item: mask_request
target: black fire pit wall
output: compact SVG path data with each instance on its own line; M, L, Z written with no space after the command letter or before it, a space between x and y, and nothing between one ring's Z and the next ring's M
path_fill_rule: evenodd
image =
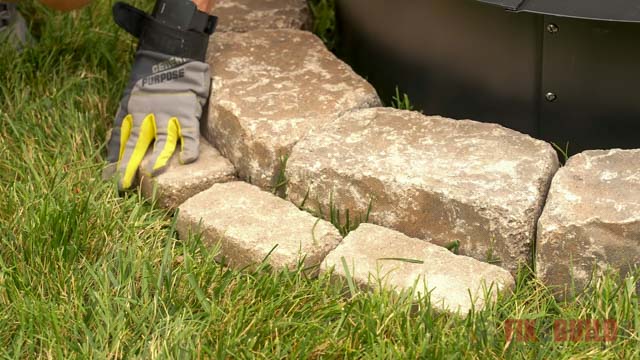
M340 29L340 45L338 52L361 74L375 85L383 99L390 100L397 86L409 95L414 105L425 113L497 123L564 146L569 141L571 152L597 148L640 148L640 22L640 0L483 0L337 0Z

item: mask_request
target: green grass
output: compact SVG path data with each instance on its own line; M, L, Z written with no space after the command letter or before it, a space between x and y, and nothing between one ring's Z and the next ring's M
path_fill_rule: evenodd
M336 12L336 5L335 0L309 0L308 3L313 19L313 24L312 31L324 42L328 49L332 51L336 50L338 39Z
M317 209L308 208L306 205L310 195L310 191L308 189L305 195L298 207L299 209L310 213L317 218L325 220L332 224L339 232L343 237L347 236L350 232L356 230L360 224L368 222L374 200L370 200L366 211L359 213L352 217L349 209L343 209L341 216L341 211L334 202L333 194L330 195L327 213L325 214L321 207ZM279 167L274 178L274 186L272 186L271 191L274 195L278 196L284 199L288 199L288 188L289 180L286 174L286 169L289 155L284 155L279 158Z
M272 189L272 193L286 200L287 194L287 187L289 182L286 175L286 168L289 155L284 155L279 157L279 167L275 177L274 184L275 184Z
M320 207L318 215L317 216L324 219L334 225L338 230L341 236L345 237L352 231L356 230L361 223L365 223L369 221L369 217L373 206L373 200L370 200L366 211L356 213L353 217L350 213L350 209L345 209L342 211L343 215L341 215L341 211L334 202L333 195L331 193L328 209L328 213L326 216Z
M172 214L155 208L133 192L120 198L115 184L102 182L100 175L105 138L128 74L135 44L110 21L108 1L98 2L82 12L64 15L51 13L30 0L19 6L33 24L40 43L19 55L4 47L0 49L0 339L0 358L268 358L480 358L639 358L640 315L635 278L614 281L613 275L601 279L575 302L556 302L547 290L524 271L520 275L514 295L466 319L434 312L425 298L413 305L407 294L395 295L385 292L364 293L330 281L326 276L316 280L307 278L302 271L273 272L265 266L250 272L235 272L220 266L213 260L217 250L204 247L198 237L176 239ZM620 335L614 343L556 343L547 338L553 319L610 318L620 322ZM536 343L506 342L503 323L510 318L538 319L540 340Z
M411 111L415 109L411 102L409 96L405 93L401 94L399 89L397 85L395 89L395 94L392 98L391 105L391 107L402 110L407 110Z
M569 159L571 155L570 154L569 148L570 144L569 142L566 142L565 147L561 147L555 143L553 141L551 144L556 151L560 156L561 164L564 165Z
M369 222L369 218L373 205L373 199L370 200L366 210L361 212L356 211L354 216L351 216L354 212L347 208L342 210L335 204L333 192L330 194L328 206L325 213L319 200L316 196L316 206L308 207L307 203L311 195L309 188L304 197L299 205L297 205L300 210L308 212L317 218L327 221L333 225L339 232L342 237L346 237L351 232L357 229L360 224Z

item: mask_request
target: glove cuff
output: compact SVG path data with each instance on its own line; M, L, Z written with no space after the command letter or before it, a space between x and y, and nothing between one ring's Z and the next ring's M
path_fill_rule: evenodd
M193 59L204 62L208 45L208 38L215 30L218 18L199 11L190 0L159 0L153 17L143 11L125 3L118 2L113 5L113 16L115 23L132 35L140 39L139 49L155 51L167 55Z

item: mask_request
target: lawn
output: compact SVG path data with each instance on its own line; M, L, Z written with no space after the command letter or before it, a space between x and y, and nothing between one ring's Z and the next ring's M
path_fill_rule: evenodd
M177 240L173 215L140 198L136 190L119 197L115 183L101 181L101 170L105 149L105 137L127 78L136 43L110 21L110 1L98 1L80 13L56 14L29 0L20 4L38 39L37 45L19 54L6 46L0 46L0 352L5 358L388 358L541 358L640 358L640 312L636 290L637 276L618 280L614 274L599 278L587 292L575 301L559 302L526 270L520 271L514 295L501 297L496 304L465 318L432 311L426 298L413 303L406 294L352 292L324 277L310 280L300 271L275 272L263 266L253 272L238 272L222 267L213 260L216 250L204 247L198 237ZM619 329L614 341L556 341L553 330L554 320L615 319ZM537 341L519 341L504 334L514 318L534 320ZM151 1L135 1L148 9Z

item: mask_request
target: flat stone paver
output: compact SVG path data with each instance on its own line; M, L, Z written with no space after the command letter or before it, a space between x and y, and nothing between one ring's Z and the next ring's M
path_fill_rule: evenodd
M311 26L311 15L306 0L217 0L213 13L219 20L217 32L244 32L263 29L299 29L308 30Z
M209 115L208 129L206 136L235 166L241 178L269 190L274 184L281 163L280 159L289 153L294 144L311 130L331 122L347 111L379 105L380 101L373 87L327 50L321 41L311 33L292 30L266 30L243 33L217 33L209 48L208 59L213 68L213 84Z
M191 164L183 165L179 164L179 155L180 147L178 146L169 163L167 170L154 178L141 176L141 189L144 196L149 199L153 198L155 191L155 197L161 207L173 209L192 196L210 187L215 183L232 181L236 178L234 166L202 137L200 143L200 154L198 160ZM149 160L146 156L141 165L141 169L145 167Z
M595 269L597 274L607 267L619 270L623 276L636 266L640 266L640 149L634 150L606 150L587 151L572 157L553 179L548 200L538 224L538 236L536 266L537 275L544 283L555 288L557 294L561 297L576 295L573 291L581 292L590 280Z
M437 309L466 315L475 303L475 310L481 310L488 301L494 301L499 291L511 290L516 282L508 271L497 266L484 263L468 257L456 255L444 248L418 239L408 237L402 233L371 224L361 224L358 229L350 233L336 249L329 254L321 267L321 272L326 272L333 268L333 275L346 279L347 275L343 261L347 266L350 274L355 283L364 288L381 286L398 291L412 288L415 284L415 296L424 295L426 290L431 292L431 305Z
M342 239L336 228L328 222L315 218L308 213L300 210L289 202L245 182L232 182L217 184L184 202L179 208L177 227L180 238L185 238L190 231L201 231L204 241L212 245L220 242L221 248L220 256L232 267L241 268L259 263L271 253L266 261L275 268L295 268L299 260L303 259L306 267L318 265L330 251L334 249Z
M297 205L308 197L305 206L315 212L320 207L326 215L332 197L338 210L364 213L372 200L370 222L397 230L409 236L431 241L441 246L459 242L459 253L483 261L494 262L515 273L520 262L531 264L536 223L543 206L551 179L559 165L556 153L550 145L499 125L463 120L456 120L387 108L377 108L350 112L331 124L311 133L296 145L286 167L289 197Z

